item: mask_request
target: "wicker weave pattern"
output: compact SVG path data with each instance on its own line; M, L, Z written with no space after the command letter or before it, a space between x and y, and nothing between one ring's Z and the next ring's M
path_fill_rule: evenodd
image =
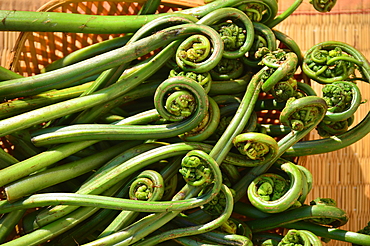
M314 187L309 195L308 200L318 197L330 197L336 199L339 207L347 211L350 221L342 228L355 231L363 227L370 219L369 205L370 201L370 170L369 166L370 150L369 144L370 135L359 142L345 149L331 153L299 158L299 163L305 166L312 172L314 179ZM370 0L351 0L352 5L346 5L347 1L338 1L338 7L333 10L332 14L320 14L314 11L307 1L299 8L297 12L286 21L279 25L277 29L291 36L300 46L303 52L313 45L321 41L334 40L347 42L364 53L365 57L370 57L369 27L370 23ZM66 34L44 33L30 33L21 35L16 47L20 49L13 52L12 69L26 76L39 73L40 69L51 62L75 50L93 43L115 37L116 35ZM137 3L107 2L72 3L53 9L53 11L93 14L119 14L136 13L142 5ZM362 106L356 115L357 123L369 110L370 93L368 85L360 85L364 95L364 100L368 100L368 103ZM277 123L278 111L263 112L259 117L259 123ZM158 12L168 12L178 10L172 5L166 5L160 7ZM279 9L284 10L290 5L292 1L279 1ZM351 245L344 242L332 241L327 245ZM9 143L5 143L2 147L6 149L11 147ZM311 139L317 139L318 135L312 134ZM315 90L320 91L320 89L314 85Z
M7 67L24 76L29 76L39 74L42 68L54 61L65 56L70 53L76 50L101 41L124 35L125 34L94 34L72 33L31 32L33 33L22 33L19 37L15 46L17 48L13 51L11 59L8 62ZM89 2L66 2L62 4L58 2L54 5L48 4L44 5L39 11L47 11L96 15L135 15L140 9L143 3L135 2L93 1ZM180 10L180 8L163 5L158 8L157 13L163 13Z
M355 231L363 228L370 219L370 178L369 173L370 149L369 144L370 138L369 133L365 138L346 148L334 152L306 157L304 163L302 158L300 158L300 163L309 169L313 175L314 180L313 189L308 195L307 200L312 200L318 197L329 197L336 200L340 208L346 211L349 217L349 222L340 229ZM364 54L368 59L370 55L369 26L370 24L370 1L364 0L343 0L338 2L338 5L329 13L323 14L317 13L308 3L301 6L294 15L290 16L288 20L278 25L277 29L285 33L295 40L300 47L303 53L314 45L320 42L332 40L345 42L353 46ZM370 109L369 103L370 99L370 86L366 83L357 83L362 93L363 100L368 102L361 105L355 115L355 120L354 125L364 118ZM326 245L335 246L349 246L352 244L333 240ZM313 82L312 86L319 95L321 94L321 85ZM286 9L288 3L282 1L278 3L280 9ZM310 139L320 139L314 130L310 135Z

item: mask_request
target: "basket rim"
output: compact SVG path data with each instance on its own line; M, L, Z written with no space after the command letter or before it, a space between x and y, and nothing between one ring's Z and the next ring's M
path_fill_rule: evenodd
M109 0L111 1L103 0L51 0L42 5L37 11L38 12L48 12L65 4L73 3L86 2L123 2L119 0ZM124 2L132 3L133 2L143 3L147 1L145 0L125 0Z
M35 12L50 12L57 8L67 4L76 3L87 2L85 3L94 2L100 3L98 2L121 3L121 2L128 3L136 3L143 4L148 0L124 0L126 1L118 0L50 0L38 8ZM8 56L5 66L6 68L15 72L17 68L16 64L18 63L21 55L21 50L25 43L29 37L34 32L20 32ZM162 0L161 4L169 7L180 8L189 8L204 5L203 0L196 0L192 1L186 0ZM76 12L78 14L84 14L80 13Z
M46 12L56 8L64 4L72 3L87 2L122 2L122 0L70 0L51 0L41 6L37 11L42 11ZM189 0L162 0L161 3L162 4L170 5L174 6L183 7L194 7L204 5L204 2L201 0L187 1ZM143 3L147 1L145 0L126 0L123 2L131 3L135 2L139 3Z

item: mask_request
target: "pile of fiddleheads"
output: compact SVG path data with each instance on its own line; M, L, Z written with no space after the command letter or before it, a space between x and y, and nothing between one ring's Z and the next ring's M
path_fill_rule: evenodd
M357 83L370 82L370 65L364 56L351 45L333 41L317 44L303 55L295 41L274 27L295 11L302 2L298 0L278 16L277 0L214 0L200 6L163 14L154 14L159 1L147 1L137 16L93 16L50 12L47 24L42 20L43 13L0 10L0 31L30 31L82 33L124 33L124 37L104 41L76 51L44 68L40 74L24 77L5 68L0 67L0 96L5 102L0 105L0 133L3 140L12 143L12 150L0 150L0 243L5 246L22 245L158 245L169 240L175 245L321 245L322 240L338 240L360 245L370 245L368 229L354 232L337 229L348 221L348 215L330 198L318 198L311 202L306 199L313 186L311 171L296 163L296 157L333 151L343 148L363 138L370 130L369 113L357 126L352 126L354 115L363 102ZM270 124L261 123L258 114L266 110L279 111L279 118ZM321 12L329 12L336 1L312 1L313 8ZM306 141L306 136L316 129L322 138ZM309 84L324 83L321 97ZM279 228L288 229L284 234ZM262 99L262 93L270 96Z

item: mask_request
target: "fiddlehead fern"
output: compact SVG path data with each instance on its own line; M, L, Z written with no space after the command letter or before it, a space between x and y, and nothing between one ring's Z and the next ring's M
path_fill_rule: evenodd
M244 64L238 59L232 59L222 58L220 62L211 70L210 71L211 76L213 80L227 80L236 79L242 76L244 72Z
M298 199L302 192L302 175L301 171L297 168L295 164L288 162L281 165L281 170L287 173L290 179L291 180L287 182L282 176L276 174L270 173L265 173L255 178L249 186L247 192L248 197L252 205L264 212L269 213L279 213L286 210L296 203Z
M370 126L370 112L362 120L362 121L344 133L338 135L334 138L326 138L318 139L314 140L302 141L296 144L285 151L284 156L289 157L296 156L301 156L319 154L334 151L348 146L361 139L366 136L369 132L368 130Z
M297 68L298 58L296 54L292 52L287 52L281 49L279 49L272 51L265 47L262 48L257 51L257 57L261 57L260 64L268 68L264 75L265 82L262 86L262 91L266 92L270 91L279 81L287 80L293 76Z
M297 99L292 98L287 101L287 105L282 111L280 116L280 120L283 125L289 126L292 130L296 131L300 131L309 127L314 124L317 124L317 115L325 115L326 109L326 105L325 101L321 98L316 96L309 96Z
M252 45L254 37L254 28L252 22L245 13L240 10L236 8L226 7L213 11L199 20L198 23L209 25L213 27L220 35L223 41L224 45L223 57L230 59L234 59L242 57L247 52L248 52Z
M323 97L326 101L328 106L328 111L331 112L340 112L346 109L350 106L352 100L351 89L347 83L348 82L338 83L334 83L324 86L322 90L323 92Z
M230 217L232 213L233 203L233 198L232 193L229 188L225 185L223 185L221 191L224 195L225 199L225 205L224 209L219 216L215 219L205 224L191 226L189 227L173 229L147 239L142 242L136 243L135 246L143 245L151 246L158 245L158 243L167 240L179 237L189 236L194 235L198 235L215 229L219 227L227 221Z
M244 43L246 38L246 36L242 28L235 24L236 23L223 22L225 23L218 24L216 28L220 34L223 41L224 42L225 50L231 51L239 49Z
M347 131L350 125L353 123L354 115L358 108L361 103L361 93L359 89L356 84L351 82L345 81L338 81L330 84L326 84L322 89L323 93L323 98L326 102L328 106L328 109L324 118L322 122L318 125L317 130L320 136L325 137L341 134Z
M251 2L247 3L244 3L238 6L238 10L239 9L246 13L247 16L254 22L265 22L265 18L264 13L265 15L267 11L267 7L266 5L259 2Z
M210 168L208 167L208 163L202 159L202 158L197 155L192 155L197 152L189 152L183 159L181 164L181 168L179 171L182 175L185 181L189 184L193 186L200 186L205 185L211 183L213 179L213 175Z
M182 76L190 78L198 82L205 90L207 94L210 90L212 82L212 78L209 72L201 73L191 72L187 72L183 71L180 69L172 69L171 71L170 69L169 77Z
M200 73L206 72L210 70L218 64L222 57L222 53L224 49L224 46L220 36L216 32L212 33L212 37L211 42L206 35L200 34L193 35L184 40L177 49L175 59L177 64L182 70L187 71L192 71Z
M334 82L330 84L325 85L322 90L323 94L323 98L326 102L328 106L327 112L324 118L324 121L339 121L347 119L351 117L355 113L359 106L362 102L361 93L357 85L354 83L346 81L337 81L339 82Z
M190 38L186 40L186 42L181 45L182 46L178 48L176 59L177 57L178 64L193 65L193 62L200 62L206 59L208 56L211 50L211 46L210 42L207 37L206 37L202 35L195 35Z
M176 116L186 118L190 116L194 110L195 106L195 98L187 91L175 91L167 98L166 103L166 108L168 112Z
M162 176L157 172L153 170L146 170L139 174L136 179L132 182L130 186L129 193L130 199L137 200L159 200L162 198L164 191L164 182Z
M206 213L212 216L218 216L224 211L226 204L227 201L224 193L222 192L221 192L216 196L210 202L205 204L201 206L201 209ZM232 192L234 191L230 190L232 194Z
M261 176L257 183L257 193L261 199L267 201L279 199L287 190L288 188L288 182L281 176L280 175L264 174L265 175Z
M253 166L260 165L264 164L275 156L278 150L278 146L276 141L271 137L265 134L261 133L251 132L246 132L248 133L243 133L236 136L233 140L234 146L238 149L240 153L244 155L248 158L253 162Z
M305 54L302 69L305 74L312 79L318 82L318 83L327 84L337 81L350 80L364 80L369 82L370 65L360 52L347 44L339 42L322 42L310 48ZM355 71L357 70L362 74L361 78L356 77Z
M266 47L262 47L257 51L256 55L257 57L261 57L261 61L260 64L269 67L274 73L275 69L276 69L280 68L283 63L287 60L288 60L290 56L289 57L290 53L293 57L296 57L296 54L291 52L287 52L282 49L271 50ZM292 68L292 70L286 73L284 73L284 76L280 79L282 80L286 80L292 77L294 74L296 70Z
M296 97L298 96L297 85L297 80L296 80L292 77L287 80L278 82L272 89L270 92L273 96L278 102L285 101L292 97Z
M223 58L234 59L239 58L243 56L251 48L254 36L254 30L252 22L245 13L238 9L229 7L224 7L211 12L200 19L197 23L211 26L213 28L218 32L224 44L224 50L222 54Z
M279 243L278 246L302 245L307 246L318 246L322 245L321 241L320 240L316 235L309 231L305 230L298 230L290 229L287 233Z
M337 207L337 203L334 199L330 198L317 198L310 202L310 205L318 205L333 206ZM314 218L310 220L311 222L322 225L329 225L331 226L336 223L336 219L334 218Z
M331 10L335 5L337 1L338 0L310 0L309 2L317 11L322 12L330 12Z
M353 123L354 117L355 116L353 116L349 118L344 120L338 121L332 121L334 122L328 121L323 121L319 123L316 129L318 133L320 136L325 138L328 137L342 134L346 132L349 128L349 126Z
M218 126L220 121L220 110L218 104L210 97L208 99L209 101L209 105L208 114L198 126L190 131L184 133L179 136L182 140L187 141L203 141L210 137L217 129Z
M206 104L195 106L195 102L200 100L202 97L207 99L207 95L201 95L205 93L204 89L197 82L192 79L186 77L180 76L176 76L167 79L158 87L155 93L154 98L155 106L160 115L164 118L171 121L179 121L190 116L193 110L198 111L203 107L208 108L208 100L206 100Z
M243 62L247 65L251 67L257 67L263 64L260 64L261 59L262 55L258 52L262 48L268 48L266 49L270 51L274 51L277 49L276 38L273 32L270 28L265 25L261 23L254 22L253 24L255 32L254 39L252 46L249 51L248 54L243 57Z

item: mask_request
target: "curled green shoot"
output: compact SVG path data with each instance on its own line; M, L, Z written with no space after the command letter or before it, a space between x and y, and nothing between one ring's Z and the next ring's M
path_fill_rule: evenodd
M346 81L339 81L329 84L325 85L322 89L323 95L324 100L326 101L328 106L328 110L323 120L326 121L332 122L345 120L353 116L362 102L362 98L361 93L358 87L355 83Z
M208 167L206 162L205 162L197 156L193 156L189 154L188 154L183 158L182 162L182 166L180 170L179 171L182 175L185 181L189 184L193 186L199 186L203 185L208 184L212 181L212 173L210 168Z
M318 246L322 245L321 241L316 235L309 231L305 230L298 230L290 229L287 233L282 239L279 243L278 246L286 246L294 244L292 245Z
M158 245L158 243L174 238L201 234L215 229L219 227L223 224L227 222L231 215L233 210L233 198L232 193L226 185L223 185L221 191L225 198L225 207L221 214L215 219L205 224L197 225L189 227L174 229L161 233L158 235L149 238L135 244L133 245L140 245L144 244L149 246L153 245Z
M208 113L197 127L183 134L179 135L180 139L184 140L185 141L203 141L209 138L216 131L220 121L220 109L217 103L210 97L208 98L209 104Z
M345 43L336 41L328 41L319 43L311 47L305 54L302 69L305 74L316 82L323 84L329 84L338 81L349 81L362 80L369 83L370 79L370 65L362 53L357 50L353 47ZM356 71L360 72L360 77L357 77Z
M285 101L292 97L296 97L299 96L298 91L297 84L297 80L296 80L292 77L285 81L281 81L274 86L270 92L273 96L278 102Z
M175 68L170 71L169 77L182 76L190 78L194 80L200 84L205 90L207 94L210 91L212 83L212 78L209 72L202 73L190 72L182 71L182 70L178 68Z
M326 12L330 12L332 8L336 5L337 0L310 0L309 3L319 12L325 13Z
M317 123L317 119L319 115L325 115L327 107L325 101L319 97L315 96L308 96L298 99L292 98L288 100L287 104L288 106L283 109L280 116L280 120L283 125L289 126L292 130L297 131L301 131Z
M222 8L217 10L216 10L201 18L197 23L205 24L211 26L220 33L221 38L224 43L223 58L233 59L240 58L247 52L248 52L252 45L254 37L254 28L252 22L245 13L240 10L236 8Z
M157 172L153 170L145 170L137 176L135 180L131 183L130 187L129 192L130 199L137 200L159 200L162 198L164 191L164 181L161 175Z
M242 133L236 136L233 140L233 145L238 149L240 153L250 159L254 165L261 165L265 163L270 160L274 156L275 156L278 150L278 146L275 139L267 135L262 133L252 132L248 132L246 133Z
M302 192L302 175L301 171L297 168L295 164L288 162L281 165L281 169L286 172L290 179L287 183L284 178L279 175L270 173L265 173L256 178L249 186L247 191L248 197L253 206L257 207L261 211L269 213L279 213L286 210L295 204Z
M189 117L193 113L195 106L195 98L187 91L174 91L166 100L165 107L169 113L179 117L183 117L185 118Z
M249 51L243 58L243 62L247 65L251 67L259 67L261 60L262 56L259 51L261 48L266 49L270 51L274 51L277 49L276 38L273 32L270 28L263 24L262 23L254 22L253 24L254 28L254 32L255 34L253 43Z
M237 79L244 75L245 69L244 64L238 59L232 59L222 58L220 61L210 72L212 79L216 81L225 81L235 79Z
M182 70L187 71L192 71L200 73L206 72L212 69L220 61L224 46L220 36L218 36L218 41L211 43L207 37L203 35L192 35L185 40L181 43L177 50L175 59L177 64Z
M172 121L180 121L188 117L193 114L192 110L196 111L194 113L198 112L203 109L208 109L208 98L203 87L194 80L190 78L181 76L169 77L166 81L165 81L158 87L154 96L155 107L161 116L165 119ZM201 105L191 106L196 102L200 102L199 100L203 101L205 98L205 104ZM172 94L168 97L168 93L173 93L176 92L178 93ZM203 116L201 119L205 118Z

